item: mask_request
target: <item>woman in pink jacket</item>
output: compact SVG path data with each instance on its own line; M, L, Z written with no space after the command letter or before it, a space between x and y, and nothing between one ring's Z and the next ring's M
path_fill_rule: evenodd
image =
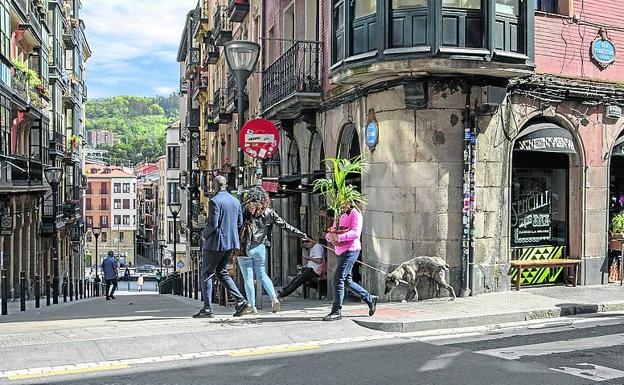
M342 213L339 220L339 228L344 228L348 229L346 232L338 234L334 233L328 233L325 238L334 245L338 261L337 264L333 282L334 288L334 299L331 312L322 319L325 321L332 321L342 319L341 311L345 293L345 282L349 288L364 300L369 305L369 317L375 313L378 297L370 294L366 289L352 281L352 271L353 267L356 262L361 251L361 243L360 239L363 225L363 217L359 209L347 204L342 207Z

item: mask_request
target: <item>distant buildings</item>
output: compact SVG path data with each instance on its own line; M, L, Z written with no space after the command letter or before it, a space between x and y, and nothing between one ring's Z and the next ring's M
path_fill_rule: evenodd
M95 149L99 146L105 144L112 146L115 142L115 136L112 132L105 130L101 130L97 131L95 130L91 130L86 132L86 140L88 144L91 148Z
M87 187L85 199L85 219L87 228L92 230L95 226L101 228L101 234L99 238L98 256L96 258L95 241L92 231L87 234L87 253L91 258L91 264L99 265L108 251L112 250L120 259L121 264L135 264L135 235L137 228L137 204L136 199L137 177L119 167L102 165L94 163L86 163Z

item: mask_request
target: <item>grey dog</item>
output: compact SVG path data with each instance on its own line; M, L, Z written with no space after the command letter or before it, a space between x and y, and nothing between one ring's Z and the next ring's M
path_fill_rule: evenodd
M439 288L444 288L448 290L453 301L456 297L454 289L446 283L444 269L448 267L445 261L441 258L437 257L420 256L404 262L400 265L385 278L385 295L390 294L400 283L404 283L409 286L409 290L406 296L406 301L418 301L417 282L417 278L421 276L427 277L435 282Z

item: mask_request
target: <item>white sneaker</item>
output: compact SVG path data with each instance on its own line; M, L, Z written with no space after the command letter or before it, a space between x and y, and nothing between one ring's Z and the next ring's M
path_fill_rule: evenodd
M280 301L276 298L272 301L272 312L275 313L279 312L281 307Z
M249 310L249 314L252 314L257 315L258 313L258 311L256 307L254 306L252 306L250 312Z

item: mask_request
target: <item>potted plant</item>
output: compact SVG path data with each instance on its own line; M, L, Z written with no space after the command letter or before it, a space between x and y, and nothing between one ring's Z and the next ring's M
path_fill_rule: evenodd
M331 165L332 175L329 177L316 180L313 183L313 191L318 192L325 200L327 208L333 215L333 226L326 231L336 233L344 233L347 229L338 228L339 220L342 207L346 205L355 206L366 203L364 196L355 186L347 183L347 178L351 175L361 175L364 171L367 165L360 156L351 159L331 158L324 160Z

